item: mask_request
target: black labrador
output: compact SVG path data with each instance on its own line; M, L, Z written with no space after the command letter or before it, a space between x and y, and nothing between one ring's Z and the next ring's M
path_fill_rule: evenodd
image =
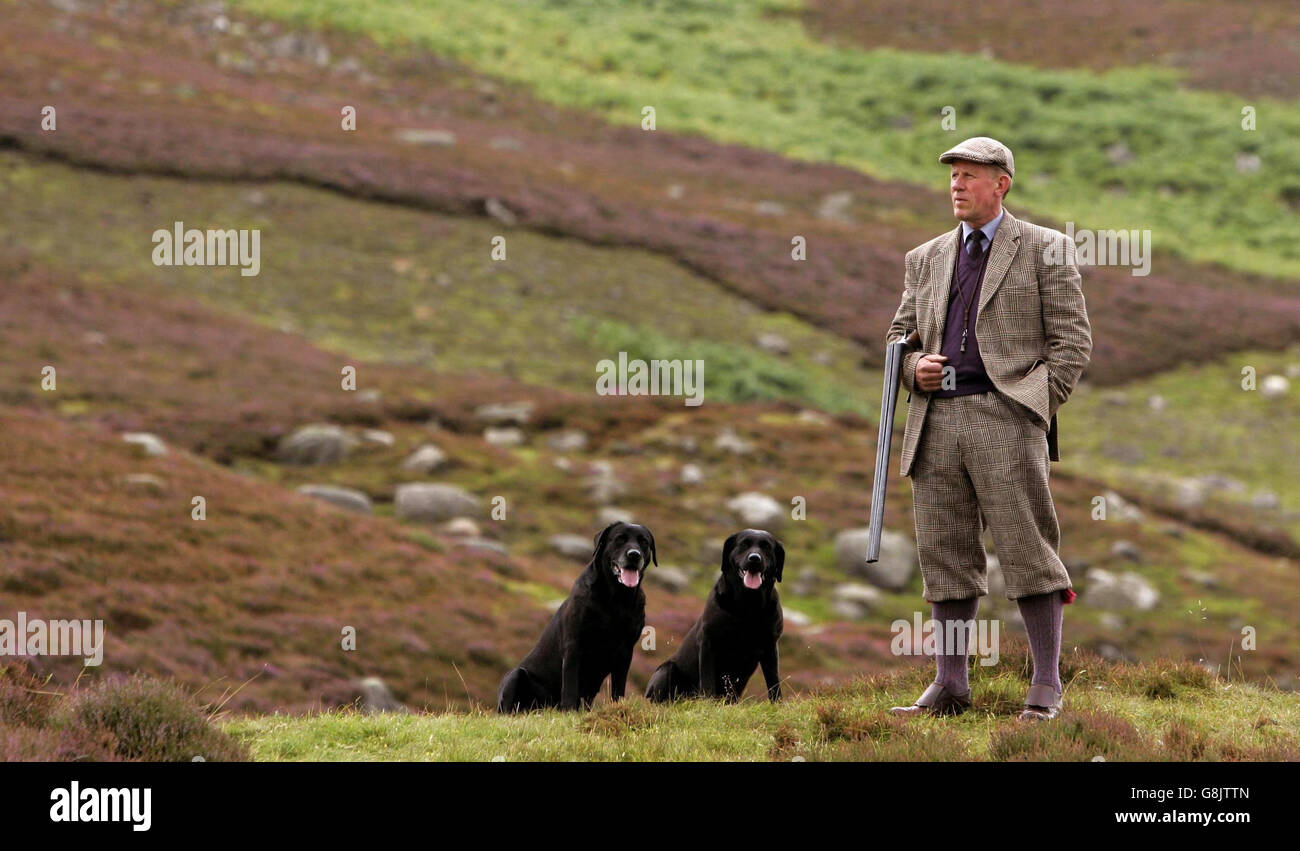
M724 696L728 702L737 702L757 666L761 665L770 700L780 700L777 642L783 631L783 614L775 583L781 581L785 556L783 545L767 531L747 529L732 535L724 544L720 576L710 593L703 614L690 628L676 653L656 669L647 687L646 696L655 703L702 695L710 697Z
M570 594L551 619L533 650L503 679L498 692L498 712L511 713L558 706L563 709L589 708L607 676L611 679L611 698L616 701L622 698L635 645L644 629L646 599L641 584L649 563L658 564L653 534L645 526L618 522L608 526L596 536L593 558L574 583Z

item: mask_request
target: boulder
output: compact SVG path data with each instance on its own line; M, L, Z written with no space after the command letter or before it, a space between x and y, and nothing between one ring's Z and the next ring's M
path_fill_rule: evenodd
M342 459L357 445L357 439L348 433L340 426L332 424L315 423L302 426L281 440L276 455L281 462L302 465L312 465L332 463Z
M1118 575L1100 568L1091 568L1087 574L1087 585L1084 596L1084 601L1091 606L1112 611L1127 610L1148 611L1155 607L1159 601L1159 595L1153 586L1137 573L1129 572Z
M785 507L770 496L756 492L745 492L726 502L726 507L738 516L747 527L758 529L769 529L781 526L786 518Z
M845 574L863 577L878 587L890 590L900 590L906 587L919 567L919 561L915 545L904 533L882 529L880 557L877 562L868 565L865 560L869 536L868 526L842 531L836 536L835 547L837 566Z
M127 432L122 435L124 442L131 444L139 449L145 456L154 457L166 455L168 451L166 444L154 434L141 432Z
M402 519L437 522L459 517L477 516L480 512L480 500L467 491L454 485L439 483L411 483L398 486L395 492L395 515Z
M426 442L418 448L402 462L402 469L424 474L429 474L445 464L448 459L447 454L437 446Z
M297 488L296 492L316 498L353 512L364 514L372 514L372 504L370 499L365 493L349 488L325 484L304 484Z
M587 562L591 558L594 546L592 540L583 535L569 534L558 534L552 536L549 540L550 547L563 556L581 562Z

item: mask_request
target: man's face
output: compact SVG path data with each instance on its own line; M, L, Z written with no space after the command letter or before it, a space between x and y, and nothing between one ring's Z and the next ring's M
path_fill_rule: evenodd
M954 215L958 220L965 221L974 227L980 227L995 217L1001 208L1001 196L1005 191L1000 182L1005 178L1009 187L1010 180L998 167L961 160L955 160L951 163L950 182L950 194L952 199Z

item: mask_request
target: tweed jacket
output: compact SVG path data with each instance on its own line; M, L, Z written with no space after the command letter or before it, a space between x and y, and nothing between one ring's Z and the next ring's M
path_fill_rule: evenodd
M1090 359L1092 347L1091 332L1073 242L1061 232L1018 220L1007 210L991 244L973 330L987 374L996 389L1019 404L1028 418L1047 432L1050 461L1059 461L1056 419L1057 410L1068 399ZM886 336L887 343L903 339L915 328L919 333L920 347L905 351L899 382L909 393L900 475L909 476L931 396L915 388L915 368L923 353L940 353L961 230L960 226L906 253L904 287L901 303ZM1066 262L1048 262L1053 255Z

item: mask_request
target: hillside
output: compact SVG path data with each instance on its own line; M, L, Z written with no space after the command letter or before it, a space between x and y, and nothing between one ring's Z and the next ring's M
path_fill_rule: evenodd
M27 659L56 688L143 671L217 703L257 758L970 758L1295 759L1299 681L1300 394L1243 391L1241 371L1300 380L1300 259L1295 249L1300 110L1270 69L1288 48L1281 20L1253 77L1239 46L1174 56L1164 35L1106 55L1067 52L1036 71L1015 39L993 58L921 53L924 30L852 26L842 3L757 2L619 4L596 16L580 3L383 2L57 2L0 5L0 513L0 613L106 619L105 666L83 671L78 659ZM1024 657L1015 607L995 593L980 615L1002 618L1013 643L955 738L899 729L878 712L924 684L917 660L891 654L889 624L924 607L915 570L856 609L840 593L866 579L836 553L836 535L867 524L884 333L900 298L903 253L952 225L935 156L952 141L935 116L952 99L962 106L962 130L1016 133L1027 166L1008 207L1043 224L1135 222L1157 234L1151 276L1134 278L1125 267L1083 270L1095 352L1082 384L1060 416L1062 461L1051 470L1065 562L1082 597L1065 611L1074 724L1037 742L1012 731ZM586 715L501 720L485 715L501 675L525 653L587 557L577 553L610 518L627 515L655 530L662 568L646 592L659 646L635 654L630 689L636 692L690 624L715 577L722 539L750 521L727 503L750 491L771 497L770 525L786 544L784 671L793 700L782 706L652 708L638 701ZM593 394L597 361L618 354L706 361L705 404ZM154 265L149 234L176 223L261 230L261 271ZM416 482L451 485L477 501L465 525L400 516L397 489ZM290 464L283 447L302 426L337 425L348 448L324 464ZM368 719L344 711L374 676L417 714ZM913 535L911 484L891 476L885 524L906 551ZM1106 599L1094 569L1134 577L1151 596L1140 608ZM349 488L369 511L349 512L296 491L305 485ZM1236 129L1244 96L1262 98L1258 135ZM169 449L155 458L122 439L126 431L155 434ZM990 99L945 82L944 68L1005 95ZM1283 13L1263 2L1240 25L1258 30ZM431 443L445 458L415 470L407 460ZM658 105L659 130L638 129L643 103ZM807 237L808 260L790 260L791 235ZM44 105L57 105L58 130L40 128ZM1134 66L1151 50L1176 70ZM356 106L357 130L341 128L343 106ZM507 260L490 258L494 237L507 238ZM339 646L346 626L357 628L357 650ZM206 520L190 519L194 496L206 499ZM345 367L356 367L356 391L340 387ZM1212 19L1190 41L1208 46Z

